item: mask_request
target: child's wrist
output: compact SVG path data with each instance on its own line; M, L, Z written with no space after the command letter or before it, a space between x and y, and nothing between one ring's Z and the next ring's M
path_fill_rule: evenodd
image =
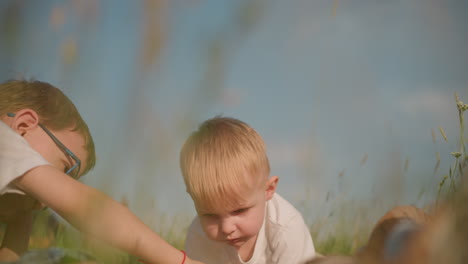
M182 256L182 261L179 263L184 264L188 264L192 263L188 257L187 256L184 250L179 250L181 251L183 255ZM149 264L149 263L141 259L138 259L139 262L145 264Z
M191 262L186 260L188 260L188 259L185 251L183 250L180 251L183 253L183 258L181 264L186 264Z

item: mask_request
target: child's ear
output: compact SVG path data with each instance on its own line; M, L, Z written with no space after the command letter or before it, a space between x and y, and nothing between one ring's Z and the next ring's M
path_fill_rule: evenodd
M17 112L16 112L13 120L11 123L11 128L21 135L22 136L23 136L29 131L33 129L38 128L37 127L39 123L39 117L36 111L35 111L31 109L23 109Z
M266 200L270 200L273 196L276 191L277 185L279 180L278 176L271 176L271 177L267 179L266 186L265 195L266 193Z

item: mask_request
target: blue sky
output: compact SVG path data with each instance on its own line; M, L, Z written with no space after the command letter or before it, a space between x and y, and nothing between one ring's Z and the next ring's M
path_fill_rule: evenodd
M468 3L462 0L351 1L329 0L253 1L244 12L240 11L249 1L209 1L175 0L161 3L162 12L154 16L161 30L161 49L156 61L144 74L138 60L143 46L143 1L100 1L94 6L91 1L51 1L23 4L13 51L6 41L12 35L0 34L0 51L0 76L2 80L18 76L30 77L49 82L63 89L77 105L91 129L97 146L98 164L82 181L105 191L117 199L126 194L132 207L143 219L155 214L194 214L190 199L185 191L178 168L178 152L186 136L203 120L218 114L236 117L252 125L264 138L268 147L273 174L280 175L279 192L302 210L317 216L331 209L325 206L327 194L337 200L364 199L397 199L406 203L420 203L417 196L423 188L433 192L450 163L450 151L457 150L457 116L453 93L458 92L464 102L468 101L467 11ZM73 63L65 64L62 49L69 43L77 50ZM65 16L58 28L50 22L54 9ZM441 154L442 165L434 176L435 151ZM443 142L437 126L445 128L449 142ZM6 15L8 0L0 4L0 16ZM78 12L87 8L96 11L94 17ZM251 25L244 26L250 10L254 19ZM432 142L431 130L437 131L437 143ZM402 168L408 157L410 165L405 173ZM368 161L361 165L364 156Z

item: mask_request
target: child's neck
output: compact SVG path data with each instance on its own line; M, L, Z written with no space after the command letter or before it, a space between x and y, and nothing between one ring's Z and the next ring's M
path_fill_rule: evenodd
M258 234L254 237L253 237L250 239L243 245L238 249L238 254L242 261L246 262L250 260L252 258L254 251Z

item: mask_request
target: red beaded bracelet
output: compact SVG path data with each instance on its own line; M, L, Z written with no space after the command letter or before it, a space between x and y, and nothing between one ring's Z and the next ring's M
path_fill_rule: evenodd
M183 250L180 251L183 253L183 259L181 263L182 264L184 264L186 259L186 252ZM143 261L145 260L139 259L137 260L140 262L146 264L150 264L150 263Z
M183 253L183 259L181 264L184 264L187 256L186 257L186 252L183 250L180 251Z

